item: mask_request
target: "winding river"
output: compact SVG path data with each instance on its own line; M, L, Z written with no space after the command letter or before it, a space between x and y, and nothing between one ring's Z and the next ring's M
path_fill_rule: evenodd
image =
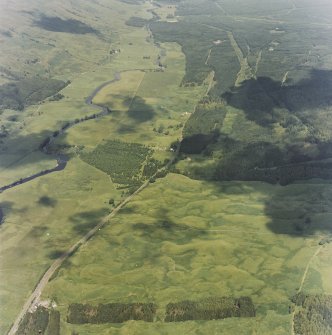
M95 104L93 102L94 97L105 87L110 84L120 80L121 79L121 75L118 71L112 80L106 82L97 87L90 95L86 98L85 103L99 110L99 112L76 120L67 122L64 126L53 133L53 135L46 138L41 144L39 148L44 154L51 155L49 148L52 143L67 130L72 127L76 125L90 120L99 118L109 114L112 111L107 107ZM10 184L0 187L0 193L17 186L23 184L40 177L55 172L60 171L65 169L69 158L67 155L59 153L56 157L57 165L53 168L44 170L32 175L18 180Z

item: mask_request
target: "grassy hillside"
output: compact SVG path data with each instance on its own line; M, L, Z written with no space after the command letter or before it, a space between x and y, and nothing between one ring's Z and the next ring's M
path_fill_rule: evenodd
M0 86L0 96L1 102L0 109L8 109L21 110L27 106L36 104L42 101L46 98L51 96L55 94L66 86L66 83L60 80L51 79L35 78L31 78L25 79L12 83L4 84Z
M291 317L289 313L290 299L297 291L309 260L318 248L322 237L331 233L328 223L332 215L324 209L331 205L331 186L315 183L304 183L283 187L254 182L249 183L237 182L213 183L194 181L186 177L172 174L155 182L122 210L117 217L71 259L71 265L61 270L56 278L51 281L44 297L54 299L60 307L63 328L69 333L74 330L80 333L96 332L103 334L111 331L115 333L129 332L142 333L142 326L149 334L157 330L169 335L177 331L192 331L196 333L220 330L231 325L234 333L250 334L254 329L260 334L277 331L288 333ZM116 325L85 327L66 324L67 308L71 303L89 303L96 305L112 303L154 303L158 306L155 323L143 325L139 323L124 323L120 328ZM195 315L204 315L204 299L224 296L233 297L248 296L252 299L257 315L250 321L244 318L219 321L189 322L182 325L174 322L172 328L163 322L167 305L189 300L193 302L202 300L202 304L187 313ZM317 260L321 265L315 269L316 273L313 279L310 274L305 280L305 290L330 293L328 272L320 271L330 266L328 255L330 248L327 243ZM322 194L320 201L314 202L318 194ZM306 229L301 231L299 227L303 224ZM181 303L177 310L181 314Z
M327 0L309 1L182 0L150 2L135 0L110 0L46 3L40 0L12 0L10 5L0 4L0 39L1 43L0 92L3 96L0 114L0 187L56 165L57 153L67 154L69 160L65 169L33 180L0 194L0 267L6 274L0 284L0 333L6 333L27 298L49 266L85 234L98 224L144 181L173 158L179 142L181 149L170 174L162 174L128 202L116 216L66 260L42 293L41 304L54 306L48 312L39 306L35 315L27 314L23 326L26 332L35 333L37 327L50 334L215 334L289 334L291 329L329 329L325 311L331 293L331 180L332 175L331 62L331 5ZM66 129L51 145L48 156L39 150L41 143L61 129ZM90 118L101 110L92 104L107 107L111 112L100 118ZM302 305L297 305L293 295L305 297ZM97 87L103 88L94 96Z

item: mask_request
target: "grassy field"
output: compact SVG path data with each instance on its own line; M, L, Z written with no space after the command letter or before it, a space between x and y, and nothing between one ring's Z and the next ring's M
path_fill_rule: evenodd
M69 333L69 328L84 334L91 332L119 334L128 332L143 333L143 326L148 333L160 329L161 333L170 334L175 331L190 331L197 334L214 330L230 327L237 333L250 334L255 330L259 333L287 334L290 330L290 316L287 311L291 304L290 298L298 289L308 261L319 246L319 242L326 232L319 222L331 219L331 214L324 211L322 204L329 206L331 200L313 205L306 195L310 193L322 192L328 200L332 196L330 186L317 183L309 183L286 186L286 189L261 183L243 183L239 182L213 183L194 181L180 175L170 174L145 190L133 201L94 238L73 257L68 265L60 271L57 278L51 281L43 297L56 300L62 315L64 333ZM250 296L253 300L258 313L254 320L241 319L168 325L163 323L165 304L188 299L193 300L217 296ZM145 324L129 322L121 326L70 326L64 324L68 304L77 302L94 304L116 302L126 303L137 302L152 302L158 305L157 324ZM328 244L314 262L320 262L321 267L309 267L316 272L315 278L307 277L304 286L306 292L323 291L331 294L328 284L331 273L331 264L327 256L330 248ZM309 206L314 214L311 219L316 228L304 235L298 235L298 231L292 225L295 219L289 217L289 213ZM277 233L270 226L275 220L288 229ZM271 198L278 210L274 215L267 209ZM286 201L289 207L283 207Z
M46 4L39 0L32 2L25 0L23 1L14 1L11 6L5 6L5 3L1 4L2 8L1 15L1 36L2 44L6 50L6 54L1 55L1 73L3 72L2 80L7 81L13 78L26 75L57 76L70 78L83 72L88 71L98 66L107 64L110 57L109 50L119 44L119 36L135 30L125 24L126 19L136 14L151 19L151 14L145 11L152 6L148 4L140 6L132 6L123 2L103 0L97 3L92 4L88 1L82 1L79 6L73 6L65 1L59 1L55 4ZM79 31L83 26L86 31ZM24 47L25 52L21 54Z
M104 216L112 209L108 202L111 197L118 203L121 199L121 194L114 187L108 176L78 159L73 159L67 166L65 170L44 177L18 187L0 195L0 203L5 215L5 221L1 228L1 283L0 294L1 334L5 332L23 304L26 298L48 266L76 240L95 225Z
M110 84L101 90L95 98L94 103L108 106L113 112L105 118L78 125L72 129L59 143L64 144L83 146L88 150L92 149L105 139L119 140L132 143L139 143L151 147L155 152L154 157L162 162L170 156L169 148L172 142L181 139L182 133L182 127L193 111L199 97L203 95L206 89L206 85L194 88L179 87L184 73L185 59L178 45L171 43L162 44L163 60L167 66L163 72L143 71L136 70L120 72L120 80ZM124 66L126 59L121 53L118 61L122 60Z
M154 68L158 50L151 42L147 42L148 32L143 29L138 31L124 22L135 13L149 18L151 14L147 13L148 5L139 8L115 1L91 5L87 1L79 10L80 20L85 20L86 24L93 25L87 13L93 12L100 17L96 29L103 27L104 37L54 32L38 28L31 23L30 14L24 12L39 6L39 10L43 11L43 4L37 1L33 3L23 2L7 9L11 13L2 22L4 26L12 25L7 21L22 23L15 28L22 32L13 34L3 45L6 60L4 66L16 69L17 74L24 75L25 65L36 75L41 75L41 64L47 64L51 70L50 76L55 76L62 80L71 80L70 84L61 92L65 97L59 101L45 101L38 105L27 107L24 111L1 110L0 126L5 126L7 134L5 138L1 138L0 159L1 171L0 184L4 185L56 165L55 157L42 154L38 149L43 140L68 122L97 112L95 108L85 105L85 100L99 85L114 78L116 72L131 69L139 69ZM109 203L110 198L117 204L122 199L121 192L116 190L109 177L104 173L78 159L72 158L64 171L52 174L23 185L0 195L0 205L5 216L1 229L1 305L0 332L5 333L29 294L41 276L53 260L57 257L113 208ZM33 49L39 58L36 67L10 56L20 54L22 47ZM35 49L33 41L25 36L23 32L44 41L52 40L58 46L51 51ZM151 60L142 59L138 45L144 45L151 55ZM86 135L83 130L79 135L93 146L94 131ZM50 17L60 15L53 6L48 6L44 13ZM114 48L121 48L121 53L117 55L110 55L109 50ZM65 57L62 53L64 49L78 57ZM90 61L81 62L76 58L83 55ZM119 14L109 23L110 12L114 17L114 10ZM101 125L97 121L88 121L85 126L92 124ZM73 128L69 131L74 133L77 129ZM70 10L71 5L63 4ZM73 144L79 146L80 140ZM128 45L134 41L137 45ZM12 77L3 80L9 81ZM94 48L90 47L93 42Z
M142 136L144 125L132 115L128 117L129 111L128 106L117 106L115 113L98 120L91 120L73 127L54 143L55 148L64 144L73 146L70 150L71 159L65 170L41 178L0 195L1 207L5 215L4 222L1 228L1 271L6 273L1 285L1 334L6 331L36 283L53 260L57 257L114 207L108 203L111 198L117 204L122 199L123 191L116 190L108 175L76 158L74 154L84 146L90 151L105 139L140 143L155 148L154 156L163 162L169 155L169 146L173 140L181 137L180 123L185 121L194 107L195 101L204 88L198 88L194 90L178 88L184 73L185 59L178 45L165 44L162 58L168 65L166 71L156 73L143 71L157 69L156 61L161 50L153 44L146 28L138 29L125 25L125 20L135 14L150 18L151 14L146 12L150 5L137 7L113 1L106 4L110 7L106 10L96 5L93 10L102 12L103 23L98 23L104 27L108 25L107 11L115 10L119 13L118 18L111 23L112 41L103 41L105 62L78 67L77 58L71 59L71 70L62 63L57 68L53 62L49 64L60 80L71 80L70 84L60 92L65 96L59 101L45 101L40 104L28 107L24 111L5 110L1 111L1 125L5 125L8 135L1 139L1 186L45 169L56 166L55 156L42 154L38 149L44 139L60 128L67 122L96 113L96 109L85 104L85 99L100 85L113 79L116 73L121 72L121 80L111 85L112 100L115 95L124 95L117 100L121 104L120 100L138 95L154 103L158 116L148 122L149 136ZM96 45L96 51L90 47L92 36L86 36L83 44L83 35L75 35L75 41L82 41L80 46L73 43L71 34L44 31L34 26L26 29L34 35L47 36L52 35L59 44L59 49L63 50L65 42L74 54L86 54L97 59L97 53L102 51ZM169 125L179 126L173 130L169 129L169 135L159 134L159 141L154 141L155 132L152 128L159 127L163 119L165 132ZM130 138L121 133L119 128L127 124L138 128ZM15 35L16 48L11 49L11 41L5 44L8 52L17 53L23 42ZM156 96L154 102L148 94L150 89L165 84ZM102 92L96 99L102 98L103 103L112 103L108 92L104 98ZM108 52L108 48L122 51L111 56ZM137 98L132 105L138 107L141 101ZM23 69L13 63L18 72L23 73ZM23 19L21 29L30 23ZM25 9L36 4L24 3ZM127 84L137 78L132 88ZM53 16L51 7L47 11L48 16ZM40 51L40 58L49 56ZM86 53L76 48L88 48ZM92 10L91 6L87 3L87 10ZM57 59L64 61L60 53ZM171 101L173 97L179 99ZM135 113L133 107L130 112ZM149 59L143 57L149 55Z
M94 97L93 103L109 107L111 114L80 123L69 129L52 144L52 150L66 152L70 158L65 170L48 175L0 194L0 206L4 216L0 231L0 333L5 333L36 284L50 264L64 251L104 218L128 193L116 183L130 184L133 176L148 178L154 167L166 163L174 154L169 147L184 137L189 138L189 145L208 138L195 155L182 150L181 159L173 169L186 175L172 173L152 183L131 201L100 231L63 264L43 293L43 298L53 300L61 314L61 334L189 334L290 334L292 319L290 298L300 290L311 294L332 294L330 252L332 187L330 183L316 179L284 186L255 182L217 182L212 179L236 179L243 171L271 169L278 165L331 157L330 77L331 61L330 16L318 6L313 8L299 2L286 0L252 12L258 0L241 1L242 7L226 1L185 0L176 5L161 0L158 5L137 0L100 0L96 2L81 0L79 7L62 0L48 5L40 0L14 0L11 6L0 5L0 40L5 57L1 56L0 85L37 77L71 82L59 92L63 97L58 101L45 100L21 110L0 110L0 186L54 166L56 155L44 155L37 149L44 140L68 122L91 115L99 111L84 101L103 83L119 78L105 87ZM172 323L164 323L167 304L185 301L203 301L207 298L227 297L232 300L241 296L250 297L256 308L256 317ZM92 304L156 303L157 307L155 322L129 321L122 324L102 325L74 325L66 322L68 306L73 303ZM135 149L137 156L126 159Z
M138 8L127 4L114 1L92 6L88 3L82 5L76 14L89 25L93 26L103 34L74 34L45 30L34 23L35 17L30 13L35 7L50 17L61 15L68 16L63 8L58 14L57 8L50 6L44 7L41 1L16 3L13 7L3 9L0 14L5 16L1 22L4 27L15 25L16 31L11 33L10 37L3 37L3 51L2 65L5 72L3 78L4 82L32 76L49 77L72 82L60 93L64 95L63 100L53 102L45 101L35 106L27 107L24 111L0 110L0 131L3 126L6 132L6 137L0 137L0 156L1 186L54 165L54 158L41 155L35 152L43 140L67 122L95 113L95 109L85 104L85 100L97 87L105 82L113 79L116 72L133 68L143 69L156 67L154 63L158 50L151 42L146 41L148 34L145 29L138 30L125 24L125 20L136 13L149 18L152 14L146 13L149 5ZM22 48L26 50L34 50L34 55L38 57L38 61L32 64L28 51L23 54L28 60L17 59L17 55L21 53ZM55 43L55 47L36 48L35 40L36 35L40 45L50 40ZM137 41L151 56L151 60L142 59L143 52L133 42ZM114 14L114 10L119 14L109 23L109 14ZM109 54L112 49L121 49L121 54ZM99 17L98 23L91 19L90 12ZM82 55L89 60L79 62ZM36 164L27 164L23 162L34 162ZM75 11L69 17L75 17ZM68 50L68 54L64 55L64 50ZM27 66L30 72L25 74ZM70 5L63 5L68 7L70 13ZM20 25L15 24L20 21Z

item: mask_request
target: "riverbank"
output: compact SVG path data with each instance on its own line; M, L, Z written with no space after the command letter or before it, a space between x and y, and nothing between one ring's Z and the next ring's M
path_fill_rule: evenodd
M95 113L89 116L86 116L83 118L68 122L58 130L54 131L52 136L47 137L39 146L39 150L48 155L50 155L49 148L52 143L67 130L74 126L87 121L99 118L111 113L111 110L107 107L95 104L93 102L94 97L105 87L110 84L120 80L121 79L121 75L118 71L112 80L106 82L97 87L85 101L86 104L91 106L96 109L100 109L100 113ZM23 184L31 181L42 176L55 172L61 171L66 168L69 157L63 154L57 154L56 159L58 164L53 168L44 170L30 176L22 178L10 184L5 185L0 188L0 193L12 188ZM1 214L0 216L0 224L1 222Z

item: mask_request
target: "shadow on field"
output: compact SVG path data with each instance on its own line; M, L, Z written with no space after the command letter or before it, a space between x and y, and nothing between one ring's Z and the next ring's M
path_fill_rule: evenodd
M53 260L57 259L63 255L66 251L67 250L55 250L51 251L48 255L49 259Z
M332 157L332 142L328 141L327 142L309 143L305 141L299 141L293 144L279 142L275 143L264 141L250 142L240 141L232 138L226 134L215 134L215 138L211 138L211 142L205 142L205 137L193 136L189 137L182 141L180 149L182 154L202 153L201 160L211 159L215 144L221 157L222 158L215 158L213 164L208 170L204 164L196 164L188 167L187 170L189 176L196 179L226 181L238 180L247 181L263 181L274 184L279 183L284 186L297 180L304 180L313 178L332 179L332 163L325 159Z
M34 238L40 238L44 236L47 232L48 231L48 227L44 226L37 226L35 227L34 227L29 231L28 236Z
M120 134L129 134L135 132L135 127L131 125L127 125L123 124L118 127L117 132Z
M188 225L184 225L178 224L172 221L168 215L168 210L164 208L160 208L155 216L158 217L158 220L151 224L139 223L132 225L133 229L142 237L144 237L149 240L157 241L174 241L178 244L183 244L188 242L195 238L202 238L207 233L203 230L200 230L195 228Z
M128 115L131 119L137 123L143 123L153 119L156 113L152 107L146 103L145 99L142 98L138 96L133 97L135 98L129 97L125 98L123 103L124 105L129 107L128 114Z
M295 236L303 236L312 235L317 232L326 233L332 233L332 226L330 222L331 214L332 194L329 192L324 192L321 186L317 185L315 188L312 184L295 186L290 188L282 188L265 202L265 213L270 219L267 227L273 232L277 234L286 234Z
M56 203L57 205L57 200L48 196L41 196L38 201L38 205L39 204L46 207L55 207Z
M12 210L13 202L7 201L2 201L4 202L0 202L0 226L4 223L5 217L5 211L8 212L10 212Z
M34 20L33 23L40 28L48 31L75 34L89 34L89 33L98 35L99 33L97 30L86 24L80 21L73 19L63 19L59 17L49 16L42 14L39 18Z
M27 143L34 144L36 151L42 147L43 143L45 143L46 139L49 138L52 133L46 130L38 133L31 133L26 135L14 134L8 135L8 138L3 138L3 145L0 141L0 147L2 151L0 155L0 167L5 168L9 168L13 166L17 167L19 166L23 166L27 164L31 164L31 161L25 160L26 155L26 151L19 152L17 149L20 143ZM9 155L14 154L21 155L19 159L11 163L9 163L4 159L1 158L1 154ZM49 157L41 155L40 156L41 161L43 158L48 159ZM15 148L14 150L11 148Z
M119 215L126 215L135 213L135 210L137 206L134 206L132 203L130 206L126 206L121 209L118 214Z
M85 234L99 223L100 223L103 218L109 213L109 209L107 208L102 208L95 210L78 213L74 215L69 218L70 221L73 225L73 230L78 233L82 235L84 235Z
M280 81L275 81L267 77L259 77L256 79L251 79L243 82L240 87L234 87L229 91L221 95L227 102L230 105L245 112L248 119L255 122L261 126L268 127L275 122L296 122L295 118L288 118L292 115L300 118L302 122L309 122L301 113L305 111L311 111L319 107L332 106L332 98L331 94L332 86L332 71L313 69L308 73L308 78L304 78L293 84L291 79L285 82L283 86Z

